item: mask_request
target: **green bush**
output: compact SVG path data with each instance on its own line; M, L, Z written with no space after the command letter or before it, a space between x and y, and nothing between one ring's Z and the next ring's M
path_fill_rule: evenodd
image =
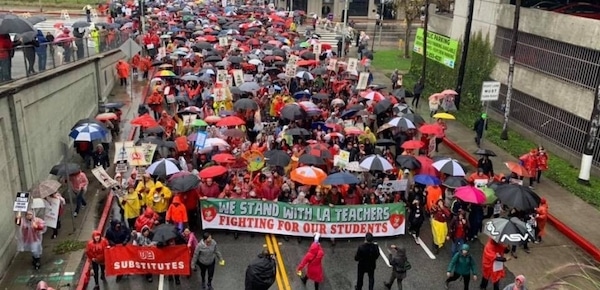
M479 34L472 35L471 39L464 80L463 84L460 113L456 115L458 121L464 125L470 128L483 109L479 98L482 82L488 80L490 75L496 64L496 59L494 55L488 38ZM595 207L600 208L600 183L592 179L590 188L577 182L579 169L574 167L567 161L554 155L549 158L549 169L545 172L545 176ZM485 134L485 139L495 144L517 158L531 149L537 147L536 142L530 140L509 129L509 141L501 140L500 135L502 128L502 124L493 120L489 120L488 130ZM461 60L457 60L456 69L451 69L439 63L428 60L427 65L425 90L422 96L427 97L432 94L446 89L455 87L459 66ZM423 56L413 53L411 68L408 75L404 76L405 87L412 88L420 76L423 60Z

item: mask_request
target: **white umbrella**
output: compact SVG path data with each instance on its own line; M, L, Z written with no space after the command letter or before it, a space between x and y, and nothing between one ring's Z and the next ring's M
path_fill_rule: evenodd
M382 156L373 154L364 158L360 163L360 167L367 169L370 171L385 171L393 169L393 168L392 164L383 157Z
M251 59L247 62L254 65L258 65L257 66L262 64L262 62L258 59Z
M219 138L218 138L207 138L205 142L204 147L212 147L227 148L231 146L224 140Z
M447 174L451 176L465 176L466 174L462 166L457 160L449 158L445 159L439 160L433 163L432 166L440 172L443 173Z

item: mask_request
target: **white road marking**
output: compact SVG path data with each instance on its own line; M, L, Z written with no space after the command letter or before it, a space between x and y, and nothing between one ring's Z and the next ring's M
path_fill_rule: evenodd
M419 238L416 239L418 240L419 244L430 258L434 260L436 257L433 253L425 244L419 237Z
M164 288L164 276L162 273L160 276L159 274L158 290L163 290Z
M389 260L387 256L382 249L382 248L378 246L378 247L380 254L380 255L384 261L387 266L391 268L391 266Z

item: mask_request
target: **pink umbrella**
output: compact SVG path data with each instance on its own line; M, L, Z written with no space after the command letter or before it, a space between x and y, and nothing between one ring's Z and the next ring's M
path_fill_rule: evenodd
M53 42L54 44L63 43L69 42L73 40L73 38L69 36L63 36L61 37L57 37Z
M475 187L471 186L464 186L457 188L455 191L455 197L465 202L467 202L477 204L485 204L486 200L486 196L485 195L482 191Z
M436 93L434 94L429 97L429 101L439 101L439 100L444 98L445 96L444 94L440 93Z
M455 90L447 89L443 91L439 94L446 95L458 95L458 94Z

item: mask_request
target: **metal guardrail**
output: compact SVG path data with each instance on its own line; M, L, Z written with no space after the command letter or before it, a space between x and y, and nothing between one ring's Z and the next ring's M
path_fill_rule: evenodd
M43 43L37 46L31 45L21 45L9 50L0 50L0 85L13 81L29 77L41 72L57 68L89 57L97 54L102 53L118 48L131 36L126 32L120 32L112 35L102 35L97 38L85 37L87 38L76 38L68 39L63 41Z

